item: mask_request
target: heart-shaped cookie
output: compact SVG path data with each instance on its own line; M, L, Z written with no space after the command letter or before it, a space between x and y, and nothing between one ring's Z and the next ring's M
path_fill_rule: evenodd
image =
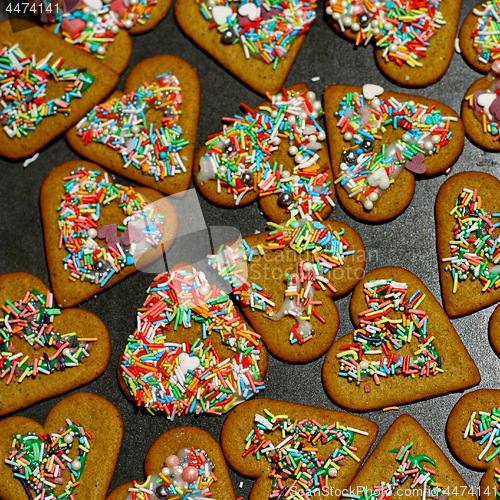
M369 222L384 222L401 214L409 205L413 197L416 179L415 174L431 177L443 172L452 166L462 152L464 141L464 134L462 122L455 111L444 104L434 100L412 95L385 91L369 100L374 95L372 85L368 84L362 87L348 86L331 86L326 89L324 99L326 120L332 169L336 177L337 193L341 204L354 218Z
M171 0L110 0L102 2L101 0L83 0L75 9L55 12L50 21L56 23L47 27L67 42L90 53L120 74L127 68L132 52L132 42L128 33L141 33L154 28L165 16L170 8Z
M341 412L268 399L257 399L244 403L232 412L224 423L221 435L221 443L224 454L230 465L240 474L257 479L250 493L250 500L267 500L271 498L300 498L306 500L317 498L338 499L341 491L348 486L377 436L378 428L375 423L367 419Z
M366 256L363 243L357 232L346 224L329 220L322 223L305 219L291 219L284 224L269 224L273 230L246 237L238 247L223 246L209 259L210 263L231 286L244 314L262 339L273 355L288 362L303 363L316 359L330 348L339 327L339 315L335 304L332 300L351 291L364 274Z
M34 420L22 416L11 417L0 421L0 497L9 500L23 500L27 498L37 498L41 493L45 499L68 498L74 492L75 498L89 500L104 498L112 478L121 445L123 434L123 422L120 414L113 404L99 396L83 392L71 395L56 404L48 414L43 426Z
M446 435L447 441L452 451L459 460L470 467L486 471L479 486L480 500L493 500L498 498L500 489L500 462L498 456L500 449L498 442L500 414L500 390L490 389L480 389L464 395L455 405L449 416L446 427Z
M262 95L277 93L282 87L301 48L307 32L315 20L317 4L316 0L285 0L281 2L273 2L266 0L262 2L221 0L214 0L198 2L191 0L178 0L175 5L176 20L184 32L198 45L230 72L254 90Z
M372 2L360 2L356 0L329 0L326 4L327 19L336 33L359 46L365 46L372 42L375 49L374 57L379 69L385 76L399 85L407 87L424 87L441 79L447 71L454 53L454 42L460 18L461 0L404 0L397 2L388 1Z
M416 276L405 269L394 267L385 267L369 272L353 291L350 307L351 318L356 330L336 341L326 356L322 373L325 389L334 403L352 411L368 411L396 405L404 404L463 390L478 384L480 380L479 371L442 307L423 282Z
M469 171L456 174L448 179L442 186L436 198L435 212L437 233L437 248L443 305L448 315L453 318L469 314L500 301L500 249L498 225L500 221L500 200L498 196L500 188L500 180L493 176L482 172Z
M83 301L108 288L136 271L136 267L159 258L172 244L177 228L177 217L173 205L158 192L148 188L135 188L115 183L111 174L94 164L83 161L71 161L53 168L44 181L41 191L41 204L47 260L52 288L57 304L63 307L70 307ZM141 241L135 241L138 234L143 236Z
M108 366L111 353L111 344L107 328L97 316L82 309L69 309L62 311L54 304L53 297L47 286L37 277L28 273L14 272L0 275L0 304L3 310L0 325L0 391L2 395L0 403L0 417L86 384L100 376Z
M381 498L450 499L465 499L472 500L477 499L470 488L444 453L422 426L411 415L405 414L397 418L384 435L348 488L342 499L360 500Z
M148 295L137 315L138 328L129 338L118 371L120 384L126 395L140 407L144 407L151 413L163 413L171 419L178 415L193 413L222 414L264 389L263 379L267 370L267 353L258 335L247 327L228 295L209 281L204 273L193 268L181 268L157 276L148 290Z
M229 120L222 132L211 136L198 153L194 165L194 180L201 193L212 203L226 207L235 207L248 205L258 199L260 207L266 217L275 222L282 222L294 216L316 215L320 220L328 217L332 210L334 193L324 131L317 119L322 115L321 104L305 84L301 83L292 86L273 96L271 102L264 102L254 110L243 104L246 113Z
M150 500L165 499L164 492L173 493L172 484L181 483L183 474L193 473L193 471L186 472L187 467L193 467L198 474L198 484L194 487L189 486L194 491L200 490L198 498L212 498L234 500L235 495L229 471L219 444L212 435L205 431L196 427L184 426L169 430L160 435L151 446L146 456L144 464L145 473L149 478L144 482L135 481L123 484L114 489L108 496L106 500L144 500L144 489L148 487L155 494L149 496ZM182 498L186 491L185 485L181 484L181 489L174 492ZM159 471L168 479L159 478Z
M0 98L2 105L0 112L0 155L13 160L17 160L31 156L64 132L80 119L93 106L108 95L115 86L118 80L116 73L90 56L69 46L54 35L40 28L30 24L29 28L13 33L9 21L0 22L0 58L2 62L0 70Z
M489 336L490 342L495 352L500 356L500 306L497 306L495 310L490 318L489 325Z
M500 151L500 100L498 93L500 86L500 61L496 61L492 65L493 68L488 75L477 80L466 91L461 108L461 114L466 134L469 139L479 147L487 150L496 152Z
M482 73L487 73L491 68L493 62L499 59L499 54L500 44L496 33L497 29L496 25L500 10L499 5L494 1L490 0L486 0L477 4L467 15L461 27L459 37L461 53L466 62L474 69Z
M185 61L173 55L162 55L146 59L137 64L128 76L123 94L117 92L107 101L97 106L66 135L69 143L78 153L103 166L138 183L154 188L166 194L172 194L189 189L200 107L200 85L196 70Z

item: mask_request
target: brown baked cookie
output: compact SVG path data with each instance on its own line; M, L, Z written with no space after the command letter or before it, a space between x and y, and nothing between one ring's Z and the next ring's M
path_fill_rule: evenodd
M428 98L386 91L378 85L367 84L362 87L350 86L331 86L326 88L324 96L325 115L331 162L340 203L355 218L369 222L384 222L400 215L409 206L414 194L416 181L420 176L431 177L450 169L461 153L464 143L464 132L462 122L454 110L442 103Z
M196 70L185 61L173 55L159 55L144 60L137 64L128 75L123 93L115 92L110 99L97 106L73 128L66 135L69 144L81 155L125 177L169 195L187 190L190 184L200 108L200 83Z
M266 101L254 109L242 104L244 114L228 122L222 131L213 135L197 153L193 170L195 184L203 195L212 203L225 207L245 206L258 200L260 208L268 219L277 222L287 221L291 216L303 217L308 214L324 220L331 213L334 195L330 166L324 132L317 120L322 114L321 104L304 83L298 83L271 97L273 102Z
M479 490L481 500L493 500L497 498L500 487L500 460L494 452L498 452L498 424L500 412L500 390L490 389L479 389L471 392L463 396L455 405L449 416L446 427L446 435L447 441L452 451L461 462L475 469L484 470L485 474L481 481Z
M490 318L489 325L489 336L490 342L495 352L500 356L500 306L497 306L495 310Z
M148 488L153 491L153 495L149 494L149 500L165 499L165 492L182 497L186 487L183 483L183 477L198 473L199 479L194 482L195 486L191 486L193 482L188 482L191 488L202 491L202 497L233 500L236 498L229 471L219 444L212 435L205 431L195 427L185 426L172 429L165 432L158 437L148 451L144 464L145 473L148 477L145 482L141 481L133 481L120 485L109 494L106 500L123 500L134 498L128 488L135 488L137 492L136 500L144 500L145 496L141 489ZM157 475L160 471L168 480L163 480ZM174 489L180 485L180 490ZM195 470L187 470L189 467Z
M75 160L57 166L47 175L42 186L40 198L47 261L52 289L57 303L61 307L70 307L86 300L115 284L162 255L172 245L177 229L177 216L171 202L156 191L148 188L124 186L114 182L112 175L97 165L85 161ZM85 208L85 204L91 204L90 208Z
M374 57L380 71L388 78L397 84L406 87L425 87L441 79L446 72L454 54L454 42L460 18L461 0L442 0L435 2L425 0L415 7L413 0L405 0L389 6L384 2L366 2L362 5L352 0L329 0L326 4L327 19L335 32L349 41L363 47L370 43L375 47Z
M306 33L314 21L317 4L316 0L285 0L279 3L258 4L251 2L244 6L237 2L226 0L218 0L197 2L193 0L180 0L175 3L174 11L177 22L186 35L231 73L261 95L274 94L281 90L304 41ZM248 39L252 39L252 44L248 43ZM227 23L229 15L231 21Z
M137 328L129 338L118 369L119 384L126 396L138 406L146 408L150 413L162 413L172 420L178 415L208 413L216 416L227 412L246 399L254 396L265 388L264 379L268 365L268 355L259 335L246 325L228 294L207 277L205 273L189 265L156 276L147 291L147 296L142 307L137 310Z
M437 233L437 248L443 305L448 315L453 318L466 315L496 303L500 300L500 266L498 262L499 245L498 241L499 231L494 225L500 223L500 201L499 197L500 181L495 177L483 172L470 171L456 174L448 179L442 186L436 198L435 212ZM463 244L455 243L459 239Z
M462 101L461 113L466 135L475 145L486 150L496 152L500 151L500 115L499 111L500 101L496 93L498 87L500 87L499 80L499 73L492 71L485 77L483 77L473 83L467 90ZM500 70L500 62L496 62L494 67Z
M388 498L400 498L477 499L472 491L453 465L425 429L411 415L405 414L397 418L387 431L347 489L351 499L360 500L368 497L363 495L365 491L369 494L380 490L380 497L384 491Z
M328 499L339 499L342 491L350 483L378 434L378 425L369 420L342 412L268 399L257 399L244 403L233 411L224 422L221 435L221 443L224 454L230 465L240 474L256 479L248 500L266 500L270 498L285 498L285 494L306 500L318 497Z
M2 396L0 402L0 417L49 398L66 392L86 384L100 376L108 366L111 353L111 346L108 329L96 315L82 309L69 309L62 311L55 306L52 295L43 281L31 274L20 272L0 274L0 304L3 310L0 322L0 389Z
M269 231L246 237L240 245L222 247L209 261L231 285L235 296L245 316L274 356L291 363L306 363L318 358L330 348L339 327L339 314L333 300L350 292L363 276L366 260L364 244L357 232L346 224L329 220L322 222L290 219L286 224L276 225Z
M498 37L493 33L496 29L494 25L496 21L495 17L500 13L498 4L490 0L486 0L477 4L467 15L460 30L459 38L460 50L465 61L474 69L482 73L487 73L498 56L496 54L500 46L498 42ZM491 35L486 34L493 31Z
M422 400L466 389L479 383L481 375L448 317L437 300L419 278L405 269L396 267L383 267L368 273L354 290L350 305L351 318L356 330L336 341L326 356L322 373L325 389L334 403L352 411L368 411Z
M0 56L4 61L0 73L1 80L8 82L0 90L0 99L6 103L0 114L0 155L12 160L17 160L31 156L68 129L96 104L106 97L116 85L119 77L116 73L84 52L76 50L46 30L28 23L25 28L13 34L10 21L5 21L0 24ZM39 80L38 84L28 86L26 78L30 81L34 78ZM17 99L22 84L23 99ZM17 75L18 68L22 68L22 76ZM33 75L36 70L39 76Z
M20 416L11 417L0 421L0 497L6 500L26 500L28 490L28 498L36 498L42 490L36 491L36 483L44 473L46 482L41 484L47 498L52 493L59 495L65 494L65 488L78 499L89 500L98 500L105 497L115 469L122 440L124 427L121 415L113 404L101 397L93 394L82 392L67 397L54 406L47 416L43 425L31 419ZM21 480L13 474L23 474L28 464L33 472L29 479Z

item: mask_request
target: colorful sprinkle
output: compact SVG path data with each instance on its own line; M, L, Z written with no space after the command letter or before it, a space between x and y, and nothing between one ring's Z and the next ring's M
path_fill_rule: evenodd
M191 271L179 270L158 275L148 290L148 296L137 316L137 329L129 338L121 363L121 369L124 380L137 405L144 407L151 413L163 412L172 420L176 415L192 413L222 414L265 388L259 366L261 349L259 335L248 329L228 295L208 281L204 273L193 269ZM186 340L181 343L169 340L169 332L181 333L192 328L201 330L199 338L192 342ZM210 339L218 334L223 347L234 352L234 358L224 357L217 348L218 342Z
M197 180L202 184L214 179L217 183L217 191L232 194L236 205L240 203L245 194L249 192L258 192L260 197L278 194L278 205L286 209L292 216L303 217L307 214L316 214L329 205L333 206L331 180L327 172L322 171L317 151L323 148L326 135L317 120L322 114L321 104L313 92L302 93L291 90L287 90L272 97L271 106L263 106L255 110L243 106L248 112L244 115L225 119L228 123L221 133L214 135L205 143L206 151L200 162L200 170ZM288 152L295 162L292 172L286 170L276 161L272 161L272 153L277 150L282 140L289 140Z
M209 256L209 264L218 271L219 275L229 282L238 301L254 310L261 310L266 318L277 321L286 316L293 316L298 322L291 327L289 342L303 344L313 338L314 330L310 320L313 315L325 324L327 322L320 314L322 301L314 297L316 290L328 290L335 294L335 289L328 279L328 272L343 265L347 256L354 254L355 250L349 250L349 242L344 238L345 228L338 231L332 231L322 223L305 219L296 220L292 218L283 225L268 223L273 229L266 238L266 244L252 247L244 240L238 248L222 246L215 255ZM246 264L258 256L268 252L281 251L288 247L301 256L308 254L313 256L312 262L305 258L298 261L296 273L286 276L288 284L284 294L284 301L281 307L277 308L272 296L258 283L247 281Z
M5 313L4 317L0 320L0 379L5 379L7 385L16 379L19 383L28 377L36 377L42 374L47 375L70 368L78 366L88 358L92 347L89 343L98 339L81 338L75 333L69 333L63 334L53 330L54 317L61 314L61 310L53 306L53 294L48 291L46 295L35 290L26 293L22 300L12 302L8 300L2 308ZM50 356L45 352L40 356L33 359L28 355L22 352L17 352L14 341L16 337L25 341L35 350L45 347L53 348L55 352Z
M347 93L340 103L336 115L338 119L337 126L350 146L344 149L340 171L335 183L340 183L351 197L362 203L366 210L372 210L376 201L395 181L405 167L417 173L422 173L426 171L424 160L426 156L438 153L440 148L448 144L452 136L449 123L457 118L443 116L438 109L410 101L399 101L394 97L374 97L370 99L358 92ZM388 145L382 144L380 148L376 148L377 141L382 141L385 134L390 133L391 129L404 131L401 137Z
M114 183L109 174L97 170L91 171L81 167L63 179L65 193L61 199L61 204L58 208L60 233L59 248L65 248L66 254L63 260L64 268L70 271L69 279L73 281L84 280L103 287L113 275L120 272L124 267L134 265L140 256L159 245L164 231L164 221L159 209L149 202L131 187ZM110 224L99 228L99 222L103 212L113 203L117 203L125 216L122 225ZM105 239L105 246L99 246L98 239Z
M315 10L317 6L317 0L304 1L300 0L284 0L279 2L275 0L244 0L237 2L230 0L203 0L198 3L202 15L210 24L210 29L217 29L221 36L220 42L226 45L240 44L246 59L254 57L268 64L272 64L274 69L282 59L286 58L295 39L309 30L316 18Z
M190 142L182 138L182 129L179 123L182 101L180 81L170 72L156 76L156 81L150 84L145 84L133 92L120 98L116 98L95 107L77 125L77 132L85 145L93 143L104 144L121 155L124 169L132 167L147 175L154 176L156 181L185 172L186 167L181 156L182 149ZM161 110L163 114L160 127L155 127L155 123L150 123L147 117L149 110Z
M60 58L50 64L54 53L49 53L46 57L37 63L35 55L26 56L17 43L16 44L11 46L4 45L0 50L0 124L9 138L28 136L30 131L34 131L44 118L61 114L68 116L71 111L70 104L72 100L81 98L83 94L94 82L94 77L82 69L67 69L63 67L64 59ZM50 99L46 99L49 81L62 82L68 82L63 95Z
M415 489L411 496L422 500L426 500L432 498L443 500L447 499L446 489L442 483L438 482L435 477L436 471L425 463L437 468L436 462L431 457L424 455L412 455L410 451L414 443L410 442L405 446L402 445L399 449L389 450L389 453L396 453L395 458L399 465L388 482L382 481L379 485L375 485L371 488L363 487L363 491L362 495L352 494L343 494L342 499L367 500L397 498L399 495L397 491L403 484L407 490L419 485L420 495ZM410 495L404 492L404 496Z
M66 419L66 427L60 429L58 433L46 434L38 434L31 432L26 435L19 434L14 437L11 449L5 463L12 468L14 477L20 481L27 494L29 500L36 498L42 498L46 500L72 500L76 489L80 482L90 448L91 435L79 423ZM64 491L58 495L54 491L60 485L64 485ZM65 485L63 474L71 477Z
M381 379L399 375L412 377L437 375L443 372L441 358L435 345L433 332L427 332L428 316L421 306L427 296L419 290L408 296L408 285L388 279L367 281L364 285L364 291L367 309L359 314L360 328L355 331L352 343L340 347L337 356L340 363L339 376L346 378L348 382L354 382L359 385L371 378L377 386L381 384ZM414 338L419 343L412 355L399 355L394 352L411 343ZM377 360L368 357L377 356Z
M293 500L303 500L310 499L323 492L325 487L335 478L347 459L352 459L360 463L360 459L356 454L357 448L354 444L356 434L367 436L368 432L345 426L337 422L322 425L315 421L306 419L298 420L291 419L288 415L275 415L264 408L265 415L255 414L254 424L246 439L244 458L251 454L259 461L263 456L271 465L269 476L272 483L269 498ZM338 441L341 445L325 458L319 455L319 445L325 445L333 440ZM270 434L275 434L277 439L271 439Z
M329 4L326 9L326 13L330 16L343 32L347 29L356 34L356 45L367 45L372 41L377 48L383 49L382 55L385 61L393 63L399 66L423 67L421 59L427 56L430 40L446 22L439 9L442 0L380 0L375 2L368 0L329 0Z
M470 37L472 38L472 44L477 54L478 61L484 64L488 64L496 60L500 59L500 6L497 0L488 0L478 7L473 9L473 14L478 17L476 25Z
M500 222L495 222L492 218L500 218L500 213L492 213L485 210L482 206L482 201L477 189L463 188L455 203L455 207L450 212L450 216L454 216L455 222L453 230L453 238L449 243L451 256L441 259L447 263L445 270L450 273L453 280L453 293L458 293L459 283L468 280L478 280L482 286L482 292L488 292L500 288L500 237L495 229L500 226Z
M139 23L143 25L150 16L150 12L157 3L157 0L84 0L79 6L68 12L63 9L57 11L55 18L56 25L54 30L55 34L61 34L65 41L81 49L94 55L102 60L110 46L121 29L130 29Z
M214 472L215 465L204 450L192 447L180 449L176 455L171 455L166 458L163 468L158 472L148 477L144 483L140 484L135 481L133 487L129 488L129 493L124 500L164 500L168 499L191 500L201 500L205 498L213 498L210 488L217 478Z

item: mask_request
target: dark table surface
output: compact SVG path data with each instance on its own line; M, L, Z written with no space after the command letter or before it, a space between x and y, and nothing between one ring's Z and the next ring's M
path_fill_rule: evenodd
M206 429L218 438L225 417L187 416L171 422L163 417L140 414L124 397L117 384L116 367L128 336L134 329L136 309L143 301L152 275L138 273L80 306L103 318L112 335L113 349L111 362L105 374L83 389L106 397L116 405L124 417L126 426L124 442L111 487L133 479L142 479L144 457L150 445L164 431L177 425L194 425ZM14 163L0 160L0 272L25 271L37 275L48 283L39 201L40 185L53 166L78 158L62 138L41 152L38 160L24 169L22 162ZM433 210L437 191L446 177L418 181L414 200L407 210L392 222L375 226L356 222L337 205L331 217L351 224L362 236L368 251L367 270L387 265L402 266L420 276L436 296L440 296ZM156 54L171 53L184 58L198 70L202 86L202 105L198 139L199 147L207 135L221 130L221 117L239 112L239 103L243 101L254 107L262 99L235 79L184 36L176 24L172 10L153 32L133 38L134 48L131 67L143 59ZM402 90L383 77L375 66L371 48L355 50L352 45L336 36L323 20L321 4L319 18L308 36L288 79L287 84L304 81L320 96L327 85L376 83L389 90ZM320 376L323 358L303 366L287 364L271 357L263 396L331 409L336 409L324 391ZM463 467L453 458L445 442L444 432L447 416L461 394L452 394L406 406L397 412L373 412L365 415L379 423L381 435L400 413L407 412L417 418L437 442L470 485L476 492L482 474ZM488 343L488 320L493 311L492 307L453 322L483 375L479 388L500 388L500 362ZM413 93L442 101L458 111L465 91L480 75L469 68L459 54L455 54L448 72L442 80L427 88L413 91ZM255 204L239 210L224 210L200 199L206 224L236 226L243 235L264 229L266 223ZM499 175L499 156L478 149L466 140L465 149L453 169L453 173L475 169ZM42 421L51 407L64 396L60 396L17 413ZM350 296L336 302L341 316L340 337L352 330L348 312ZM233 473L236 494L247 496L253 482ZM476 0L464 0L461 11L462 17L476 4ZM320 77L320 81L312 82L312 77Z

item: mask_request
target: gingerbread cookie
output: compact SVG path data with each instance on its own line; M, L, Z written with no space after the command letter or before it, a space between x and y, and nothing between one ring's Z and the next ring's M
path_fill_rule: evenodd
M361 500L384 498L426 499L430 498L443 499L477 499L472 491L453 465L425 429L411 415L405 414L397 418L380 441L348 488L342 499Z
M471 141L479 147L487 150L496 152L500 151L500 99L497 94L500 87L500 61L495 61L492 65L492 69L486 77L483 77L473 83L467 90L462 103L461 112L466 134Z
M158 192L148 188L135 188L115 183L111 174L93 163L76 160L55 167L47 176L42 186L40 199L47 259L51 284L56 303L62 307L70 307L90 298L134 273L139 265L143 266L161 256L172 245L177 229L177 216L171 203Z
M413 198L416 180L421 176L432 177L449 169L461 154L464 143L464 134L462 122L455 111L442 103L422 97L386 91L378 85L367 84L362 87L348 86L329 86L324 93L325 115L329 143L331 162L340 203L355 218L369 222L384 222L401 214L408 206Z
M469 393L462 397L454 407L449 416L446 427L446 435L447 441L452 451L460 461L472 468L486 471L479 486L480 500L497 500L500 495L500 462L498 456L500 449L498 442L500 415L500 390L488 389L481 389Z
M114 489L105 500L162 500L175 497L189 499L194 498L212 498L234 500L235 495L229 471L219 444L208 432L195 427L185 426L166 431L155 440L148 452L144 464L145 472L148 477L144 482L135 481L123 484Z
M0 112L1 137L0 142L0 155L12 160L17 160L31 156L64 132L80 119L85 113L109 94L115 86L118 80L117 74L85 53L77 51L52 34L30 23L22 31L12 32L10 21L0 22L0 99L3 103Z
M260 208L267 218L275 222L282 222L294 216L314 215L321 219L327 218L332 209L334 196L331 173L325 139L326 135L318 121L322 114L321 103L305 84L301 83L290 87L254 109L244 105L245 114L229 120L220 133L212 135L198 153L194 165L194 180L201 193L212 203L225 207L245 206L259 199Z
M460 17L461 0L404 0L397 2L386 0L374 2L363 2L359 0L329 0L326 4L327 19L336 33L359 46L365 46L372 42L375 49L374 56L379 70L388 78L399 85L407 87L425 87L441 79L446 72L454 54L454 42Z
M367 419L341 412L268 399L258 399L246 402L234 410L224 423L221 435L221 443L224 454L230 465L240 474L257 479L250 493L250 500L267 500L271 498L298 498L309 500L319 497L327 499L338 499L341 491L350 483L374 441L378 431L377 424Z
M497 306L495 310L490 318L489 325L489 336L490 342L495 352L500 356L500 306Z
M423 282L416 276L405 269L394 267L385 267L369 272L353 291L350 307L351 318L356 330L336 341L326 356L322 373L325 389L334 403L352 411L368 411L413 402L463 390L478 384L480 380L479 371L442 307Z
M107 101L97 106L71 130L66 135L69 143L79 154L123 176L169 195L187 190L191 181L193 160L200 108L200 83L195 69L185 61L173 55L161 55L146 59L137 64L128 76L123 94L117 92Z
M0 304L3 310L0 322L0 389L2 396L0 403L0 416L6 415L51 397L61 394L90 382L100 376L108 366L111 353L111 344L107 328L97 316L82 309L69 309L62 311L55 305L53 295L45 284L37 277L27 273L15 272L0 275Z
M54 406L47 416L43 425L31 419L21 416L11 417L0 421L0 497L6 500L23 500L27 498L44 498L48 500L74 497L83 500L96 500L104 498L112 478L121 445L124 428L121 415L112 403L97 395L81 392L67 397Z
M453 318L469 314L500 301L500 249L498 225L500 221L500 201L498 195L500 188L500 181L494 176L481 172L470 171L456 174L448 179L442 186L436 198L435 212L437 233L437 246L441 287L444 308L449 316Z
M302 46L307 32L316 20L317 0L285 0L279 3L268 0L259 3L249 2L242 3L228 0L204 0L200 2L193 0L178 0L175 5L175 13L176 19L182 30L197 44L231 73L257 92L264 95L268 93L274 94L280 91Z
M497 29L498 18L500 14L500 7L496 1L492 0L487 0L477 4L467 15L461 27L459 38L460 48L462 55L467 63L474 69L482 73L486 73L490 70L492 65L500 56L500 42L496 33Z
M192 267L182 268L156 276L148 291L148 296L137 314L137 329L129 338L118 371L120 385L128 397L151 413L163 413L172 420L178 415L193 413L206 413L219 415L230 410L236 405L265 389L263 381L268 363L267 353L258 335L247 327L228 295L215 284L209 281L204 273Z
M295 363L306 363L318 358L330 348L339 327L339 315L333 300L351 291L364 274L366 256L363 242L357 232L346 224L330 220L322 222L303 219L292 219L281 225L269 223L273 230L246 237L239 246L225 245L209 258L209 262L232 287L233 292L246 317L258 333L272 354L285 361Z

